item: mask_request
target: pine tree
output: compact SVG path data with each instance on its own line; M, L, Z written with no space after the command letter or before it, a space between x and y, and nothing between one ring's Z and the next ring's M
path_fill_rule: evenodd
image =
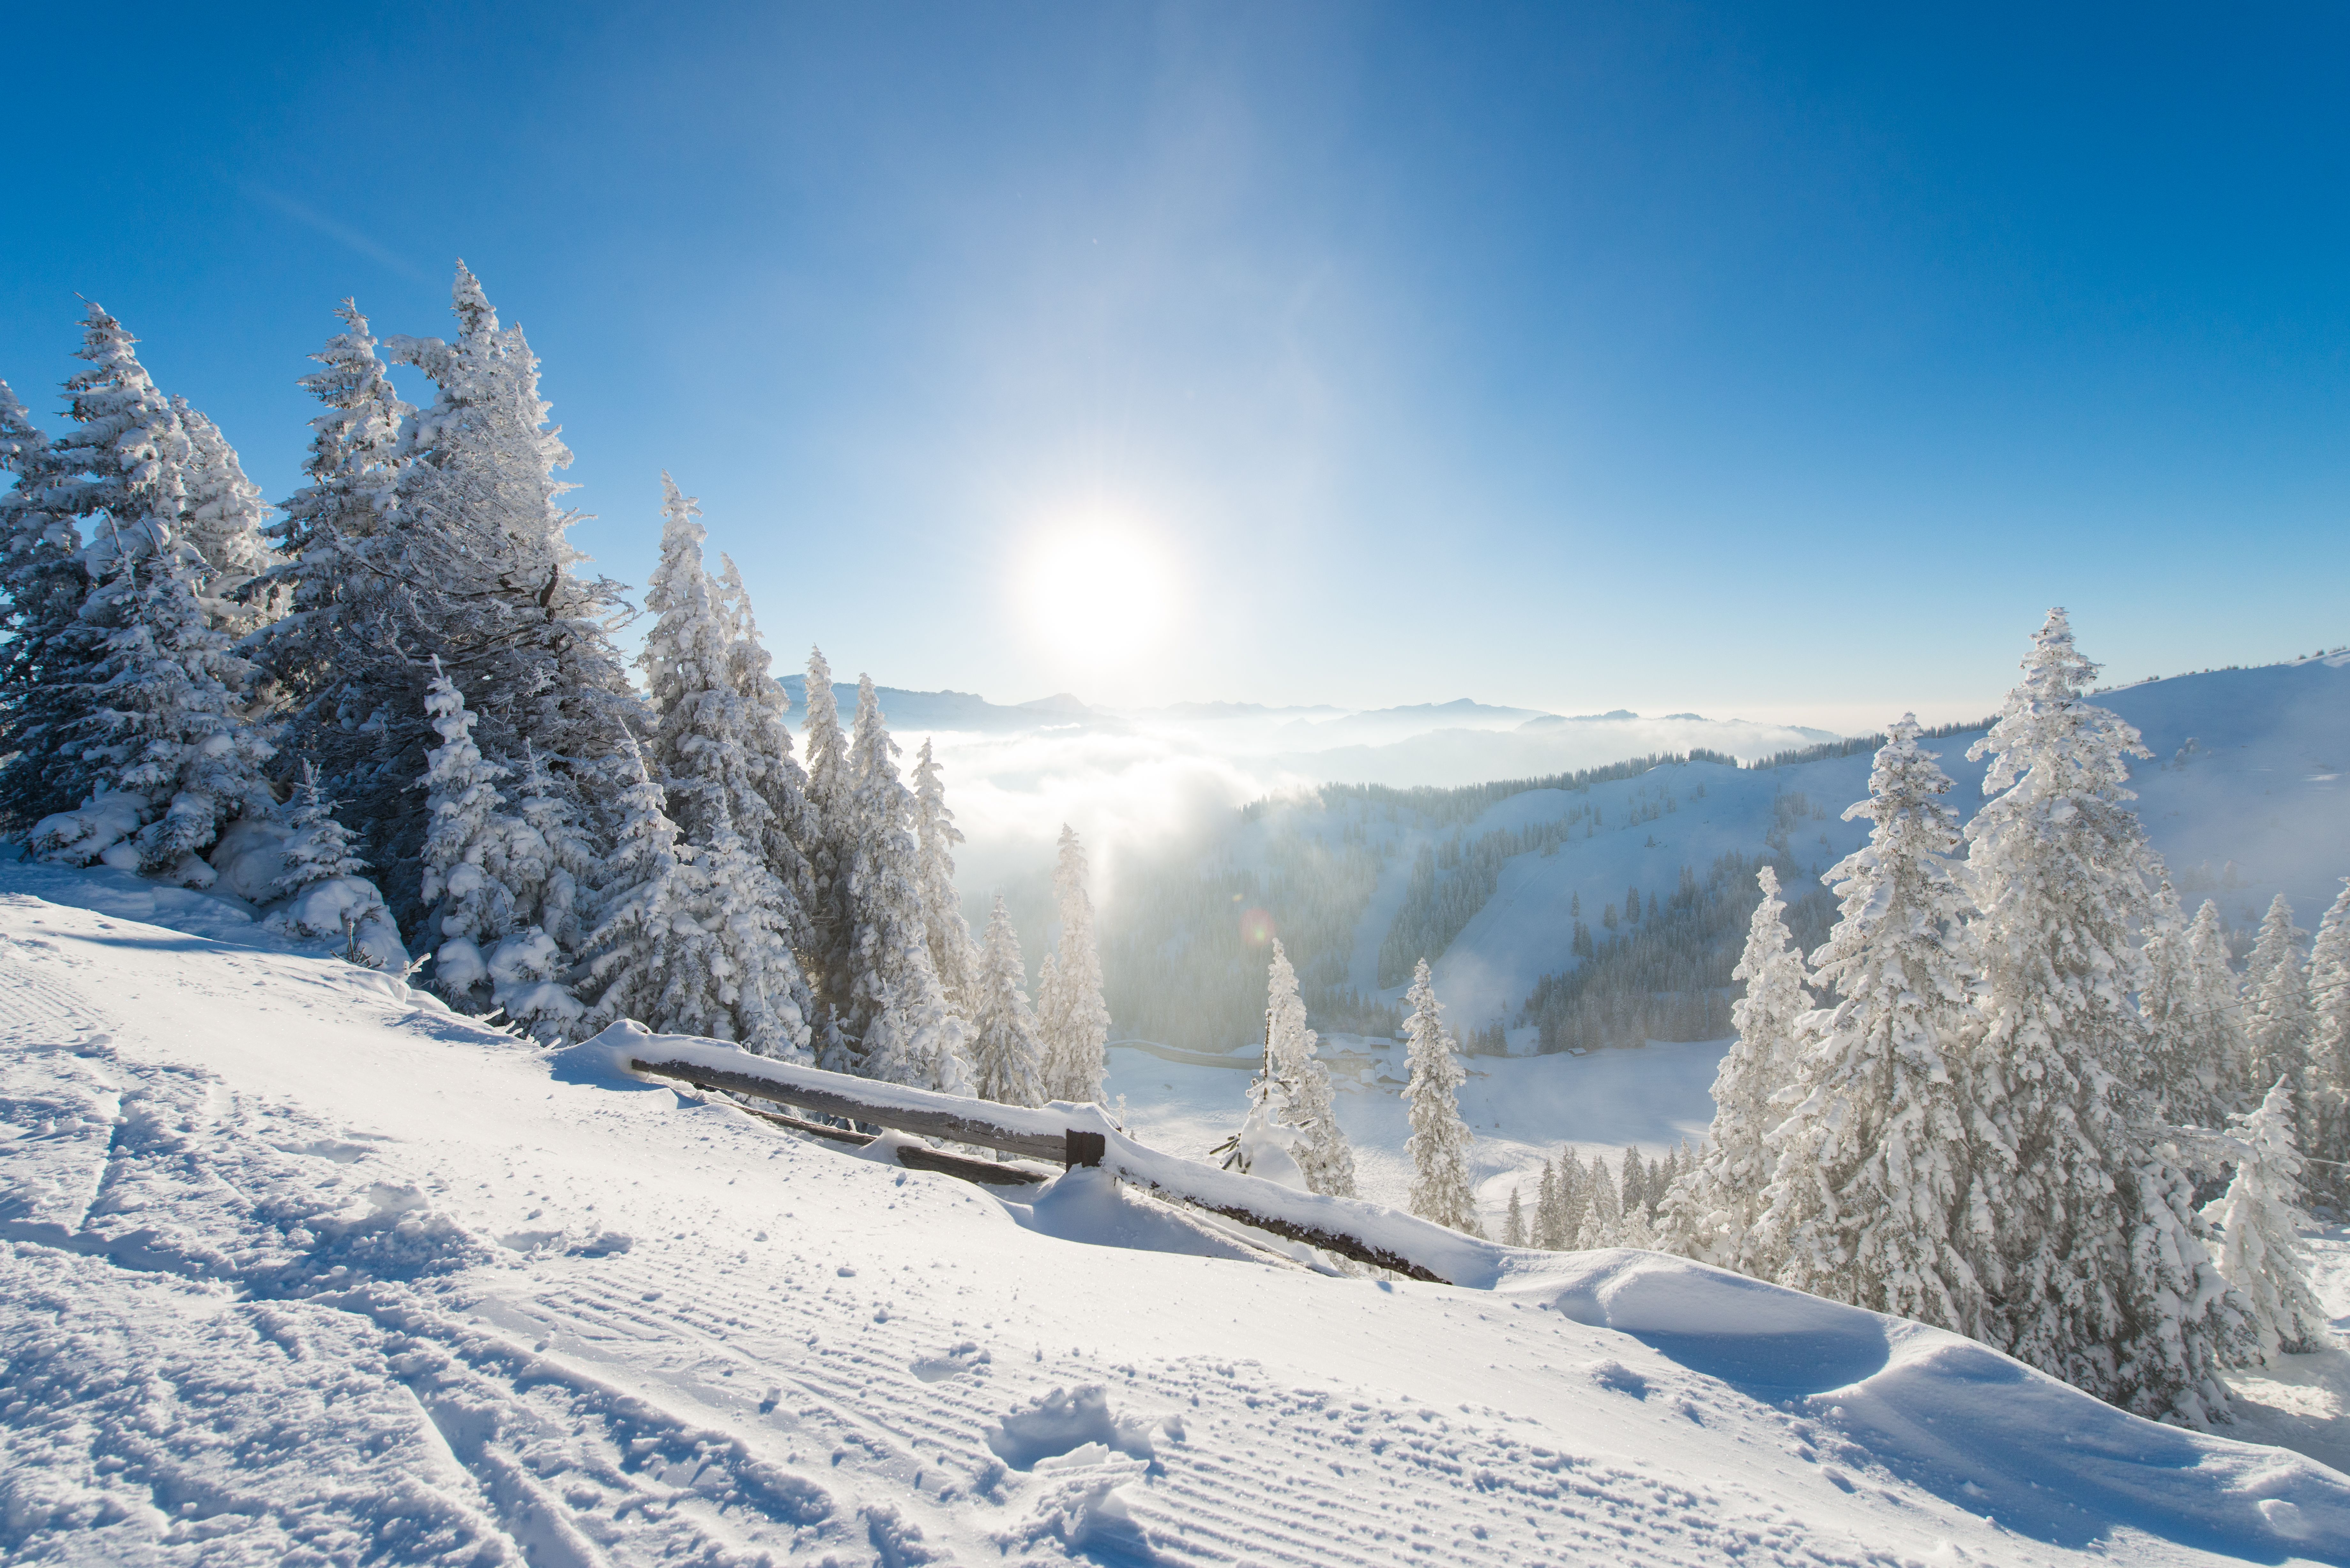
M2200 1426L2227 1416L2228 1397L2218 1371L2230 1328L2224 1288L2200 1237L2189 1182L2141 1131L2147 1122L2133 1083L2145 1028L2132 1000L2142 988L2142 956L2131 932L2147 909L2152 867L2126 784L2128 759L2148 754L2120 718L2081 699L2097 668L2077 652L2063 610L2052 610L1995 724L1969 755L1994 755L1983 787L1990 797L1968 826L1967 888L1981 913L1974 933L1984 971L1985 1033L1974 1081L1980 1113L1970 1146L1980 1189L1970 1192L1969 1262L1990 1295L1991 1341L2019 1358L2137 1413Z
M414 600L422 588L404 568L405 535L396 527L400 431L412 410L393 389L365 317L348 298L338 311L347 327L312 356L324 367L300 382L326 406L314 420L304 486L286 501L272 533L279 558L253 587L287 612L260 628L249 645L278 689L288 750L317 763L328 789L340 796L371 857L413 857L423 829L411 785L435 737L421 721L428 674Z
M847 807L857 833L847 868L851 967L843 1031L854 1055L847 1064L853 1070L890 1082L954 1093L968 1093L970 1083L965 1022L951 1010L931 961L920 891L919 851L913 832L914 801L898 774L895 753L870 677L862 677L851 753L855 790Z
M1578 1251L1627 1246L1626 1225L1617 1184L1599 1156L1595 1154L1584 1179L1587 1200L1575 1245Z
M2332 1345L2329 1321L2311 1285L2309 1262L2300 1242L2299 1180L2303 1167L2293 1132L2296 1117L2288 1085L2281 1076L2256 1109L2230 1119L2230 1129L2238 1146L2235 1175L2224 1195L2207 1207L2204 1217L2220 1231L2217 1267L2245 1303L2248 1331L2236 1347L2239 1365L2259 1366L2272 1363L2279 1352L2305 1354Z
M487 949L516 929L514 892L495 873L507 856L512 829L496 781L507 775L506 768L484 759L472 736L475 722L455 683L437 669L426 703L442 743L429 753L419 785L426 796L429 826L421 851L421 897L430 910L420 935L434 959L433 988L453 1005L477 1010L486 1004Z
M88 659L92 633L78 617L90 584L78 556L81 543L60 486L70 478L67 463L5 382L0 382L0 464L15 480L0 501L0 829L20 828L76 803L63 768L53 765L53 753L78 707L70 676Z
M1456 1092L1464 1076L1448 1031L1440 1022L1441 1006L1433 992L1427 961L1419 960L1406 1001L1412 1010L1407 1023L1409 1079L1404 1092L1412 1132L1405 1148L1415 1168L1409 1205L1412 1213L1472 1235L1479 1233L1468 1163L1473 1139L1458 1109Z
M286 836L281 850L286 867L274 890L281 897L293 896L320 881L358 877L369 865L359 854L348 828L333 815L335 803L323 794L316 763L304 761L297 793L286 817Z
M614 766L619 826L599 923L586 940L588 986L597 993L583 1027L594 1031L623 1019L634 1019L659 1032L706 1034L724 1015L709 981L719 967L718 942L704 918L709 880L666 812L663 791L650 774L639 748L630 742Z
M2285 1081L2296 1106L2304 1103L2313 1030L2307 972L2297 947L2303 933L2293 924L2293 909L2281 892L2268 908L2248 961L2245 990L2251 1074L2254 1084Z
M265 537L267 509L258 489L246 477L235 453L213 421L175 395L170 402L186 440L184 540L196 555L195 578L199 595L215 628L236 637L265 619L274 618L276 608L266 593L248 597L246 590L276 563Z
M2321 922L2312 951L2309 971L2309 992L2313 1016L2309 1078L2311 1104L2304 1108L2304 1119L2314 1126L2311 1152L2321 1162L2310 1185L2339 1201L2350 1186L2345 1172L2350 1168L2350 878L2345 878L2344 890L2335 898Z
M518 826L515 841L520 852L507 879L515 897L517 921L542 929L559 954L575 961L586 938L591 891L599 877L598 849L583 819L583 809L552 783L535 747L526 742L514 808Z
M1557 1167L1548 1159L1544 1162L1537 1189L1537 1198L1530 1230L1531 1245L1546 1250L1559 1250L1566 1244L1567 1235Z
M2251 1108L2256 1099L2241 981L2234 971L2225 924L2216 903L2207 898L2189 927L2188 939L2191 967L2191 992L2183 1024L2196 1032L2189 1059L2194 1063L2194 1081L2205 1096L2198 1116L2176 1118L2203 1127L2220 1127L2230 1115ZM2179 1110L2197 1108L2174 1098L2173 1103Z
M1869 842L1827 873L1842 915L1813 964L1816 981L1841 997L1831 1012L1814 1019L1781 1102L1786 1113L1768 1140L1774 1165L1759 1226L1761 1252L1778 1259L1777 1280L1814 1294L1976 1334L1987 1314L1963 1245L1971 1174L1967 1165L1973 972L1966 952L1965 903L1949 858L1960 841L1954 813L1942 801L1951 784L1922 745L1914 715L1903 715L1875 758L1867 797L1843 815L1872 821Z
M808 976L820 1010L818 1060L822 1064L847 1066L854 1054L847 1034L853 980L852 940L855 922L849 876L856 848L854 775L827 663L819 649L812 648L806 678L806 797L813 836L801 846L808 860L817 901L808 909L810 922Z
M727 676L743 704L744 749L750 778L768 806L758 845L770 870L782 881L800 911L803 926L796 938L802 967L813 992L816 977L810 971L820 899L809 852L820 835L808 793L809 779L794 754L786 693L771 674L771 658L762 640L747 591L733 559L722 553L718 598L732 634Z
M1503 1241L1504 1245L1521 1249L1527 1245L1527 1234L1519 1186L1513 1185L1510 1192L1505 1216Z
M80 558L97 583L79 608L80 625L40 685L47 722L31 727L48 782L85 805L36 823L30 842L42 856L84 864L97 858L203 886L213 876L198 856L232 820L275 808L262 769L274 750L248 718L253 671L214 628L197 596L204 564L188 538L190 443L182 421L136 358L133 338L99 307L90 306L79 357L88 363L66 385L74 429L48 447L49 482L37 500L46 511L89 519L91 537Z
M665 501L661 558L647 591L646 605L658 617L639 661L658 722L646 761L666 794L667 810L709 877L713 918L728 965L729 1038L752 1043L764 1053L796 1056L806 1051L814 1002L793 949L805 945L809 924L791 889L770 865L765 847L775 836L772 806L753 753L764 730L734 680L737 630L704 566L699 507L663 472Z
M1297 1132L1290 1150L1309 1191L1339 1196L1355 1196L1352 1150L1337 1120L1327 1069L1315 1056L1316 1033L1306 1026L1307 1011L1299 994L1295 974L1279 940L1274 940L1269 967L1265 1064L1259 1079L1264 1093L1274 1097L1273 1117Z
M980 1097L1009 1105L1037 1106L1046 1100L1042 1075L1043 1055L1036 1018L1025 989L1025 967L1003 897L994 899L977 978L977 1005L972 1021L974 1091Z
M1700 1162L1663 1200L1658 1226L1659 1246L1717 1265L1768 1273L1770 1263L1753 1231L1775 1168L1767 1136L1779 1118L1771 1102L1794 1072L1798 1019L1808 1007L1804 961L1788 934L1775 870L1766 864L1756 874L1762 895L1752 914L1744 951L1731 976L1745 982L1745 993L1731 1008L1736 1036L1719 1066L1712 1092L1716 1110Z
M1637 1146L1627 1144L1623 1150L1619 1162L1619 1193L1622 1208L1627 1215L1637 1210L1645 1212L1648 1205L1648 1172Z
M1572 1150L1562 1147L1555 1163L1559 1209L1555 1247L1561 1251L1576 1245L1592 1201L1588 1172Z
M436 385L432 402L406 420L393 462L390 526L340 566L368 582L363 621L349 640L353 675L297 666L286 680L305 719L294 731L297 744L329 760L330 780L356 736L337 742L323 732L346 720L363 732L367 751L337 789L351 798L396 909L406 918L421 909L422 814L398 784L414 777L434 737L423 700L431 659L464 692L483 754L510 767L529 740L544 754L550 781L597 827L588 780L597 763L620 747L638 705L612 642L610 625L625 607L617 583L582 576L555 471L570 461L538 394L539 366L519 328L502 328L475 279L460 265L452 296L460 329L455 341L393 337L383 344L393 360L421 369ZM324 689L343 685L327 710Z
M1087 888L1088 868L1084 848L1073 828L1063 825L1055 878L1060 916L1060 931L1055 950L1045 960L1039 1000L1040 1028L1045 1049L1047 1094L1054 1099L1077 1103L1098 1102L1107 1068L1107 1043L1110 1019L1104 999L1093 909Z
M950 1007L967 1017L972 1010L980 954L963 915L955 885L951 846L964 841L946 804L941 772L934 758L931 740L923 740L914 772L919 876L922 909L932 961Z

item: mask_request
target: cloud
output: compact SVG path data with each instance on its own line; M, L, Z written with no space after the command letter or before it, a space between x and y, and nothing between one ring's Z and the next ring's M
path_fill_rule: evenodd
M292 220L334 240L351 250L407 278L420 282L431 281L422 270L368 235L317 211L286 193L251 181L240 182L244 195Z

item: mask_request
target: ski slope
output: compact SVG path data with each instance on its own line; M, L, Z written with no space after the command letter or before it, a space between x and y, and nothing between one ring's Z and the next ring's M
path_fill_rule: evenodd
M787 1136L726 1105L611 1074L606 1052L550 1054L460 1019L386 977L238 936L235 916L166 901L132 919L102 877L68 899L57 873L5 867L0 892L0 1559L72 1563L1785 1563L2350 1562L2350 1480L2295 1454L2138 1422L1966 1341L1648 1253L1515 1254L1491 1292L1328 1276L1075 1173L1023 1202Z

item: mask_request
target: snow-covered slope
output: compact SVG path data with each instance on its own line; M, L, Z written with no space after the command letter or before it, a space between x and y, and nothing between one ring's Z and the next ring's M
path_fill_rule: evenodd
M393 981L334 961L212 940L11 891L0 896L0 1558L84 1562L1452 1563L2350 1561L2350 1480L2295 1456L2143 1424L1964 1341L1649 1254L1521 1255L1491 1293L1329 1277L1291 1265L1101 1244L1192 1234L1079 1173L1024 1204L782 1135L733 1107L608 1075L593 1051L554 1056L448 1015Z

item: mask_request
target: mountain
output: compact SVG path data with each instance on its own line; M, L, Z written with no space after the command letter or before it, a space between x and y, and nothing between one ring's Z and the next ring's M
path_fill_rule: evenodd
M911 739L931 732L1007 734L1074 725L1122 730L1125 722L1115 715L1090 707L1067 692L1018 704L998 704L975 694L951 691L921 691L876 685L876 696L893 733ZM780 680L795 717L806 712L806 676L792 673ZM854 684L836 680L836 693L847 722L857 695Z
M1843 820L1846 807L1865 796L1873 743L1825 743L1771 766L1672 761L1597 768L1578 779L1512 733L1420 736L1364 758L1364 774L1402 783L1456 784L1446 765L1506 782L1451 789L1326 786L1287 794L1128 871L1131 902L1114 902L1104 916L1114 1014L1132 1033L1195 1050L1228 1049L1255 1036L1263 961L1208 917L1178 919L1184 888L1218 877L1241 908L1259 908L1287 944L1324 1027L1384 1031L1354 1003L1391 1005L1400 997L1413 958L1428 956L1451 1017L1463 1030L1503 1027L1514 1050L1543 1042L1638 1044L1647 1027L1698 1040L1727 1033L1728 961L1753 898L1752 867L1774 860L1794 902L1799 938L1814 944L1834 916L1816 877L1865 838L1865 824ZM2255 923L2271 896L2285 892L2306 927L2350 875L2350 655L2205 673L2132 685L2095 698L2137 726L2152 756L2136 765L2137 806L2190 910L2206 897L2241 930ZM1630 984L1632 939L1648 932L1651 972L1636 989L1659 990L1654 970L1660 963L1715 993L1689 1006L1634 1002L1603 987L1618 1014L1596 1035L1526 1007L1548 977L1575 977L1593 963L1575 952L1579 918L1598 943L1620 942L1616 968ZM1967 762L1981 725L1931 742L1956 786L1949 799L1970 817L1981 801L1984 763ZM1599 735L1726 734L1710 720L1674 730L1627 732L1619 720L1594 726ZM1609 929L1636 889L1656 923ZM1752 755L1778 750L1750 731L1749 744L1720 748ZM1599 981L1552 978L1554 997ZM1333 771L1349 753L1320 753Z
M2186 1564L2350 1559L2350 1480L2295 1453L2146 1423L1960 1337L1648 1252L1535 1253L1467 1241L1489 1265L1475 1287L1331 1275L1252 1234L1076 1169L1021 1189L985 1189L785 1131L720 1098L630 1075L593 1043L556 1053L449 1012L398 979L239 933L230 905L109 873L0 866L0 1555L12 1562L712 1563L1374 1564L2021 1563ZM2278 1436L2284 1417L2250 1379L2239 1435ZM2293 1361L2315 1386L2340 1373L2340 1350ZM1592 1066L1552 1057L1518 1072Z

